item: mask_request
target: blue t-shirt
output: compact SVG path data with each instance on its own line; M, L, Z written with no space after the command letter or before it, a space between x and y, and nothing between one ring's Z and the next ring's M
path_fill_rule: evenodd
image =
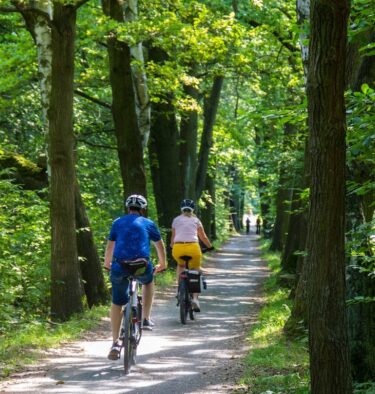
M131 260L139 258L144 258L149 259L150 255L150 241L158 242L161 238L160 232L154 222L138 214L128 214L115 220L112 225L108 239L115 242L113 257L118 259Z

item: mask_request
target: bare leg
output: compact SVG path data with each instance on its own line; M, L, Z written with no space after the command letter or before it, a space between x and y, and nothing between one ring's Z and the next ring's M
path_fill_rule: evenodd
M121 310L122 310L122 306L121 306L113 304L111 306L110 315L112 332L113 342L116 342L118 339L121 322L122 315Z
M150 283L142 286L143 306L143 318L149 320L150 318L151 310L153 301L154 287L154 281Z
M178 264L176 270L176 282L178 286L179 280L179 275L184 271L185 267L181 265Z

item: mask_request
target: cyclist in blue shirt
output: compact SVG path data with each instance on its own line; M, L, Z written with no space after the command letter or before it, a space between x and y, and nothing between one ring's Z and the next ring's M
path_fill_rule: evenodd
M163 271L166 267L166 257L164 244L159 231L154 222L143 216L147 207L147 201L142 195L132 195L127 198L125 205L129 213L113 221L108 240L105 255L104 268L110 271L110 278L112 286L112 302L110 314L113 342L108 358L112 360L117 360L120 355L120 347L118 343L118 338L122 315L121 311L122 307L129 301L128 282L129 273L125 261L148 260L145 271L142 275L137 276L137 280L142 283L143 295L143 329L152 330L153 323L150 318L154 290L153 279L153 273L154 269L150 259L150 241L153 242L157 252L159 263L155 268L155 272Z

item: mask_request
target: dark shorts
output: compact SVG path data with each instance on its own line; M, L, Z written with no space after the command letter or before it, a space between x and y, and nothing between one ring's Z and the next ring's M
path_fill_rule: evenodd
M110 274L110 278L112 286L112 303L116 305L124 305L128 302L129 298L129 283L128 278L130 275L128 271L124 268L120 267L117 263L113 263L112 268ZM143 285L147 285L153 281L153 265L149 262L146 269L146 272L142 275L136 277L137 281Z

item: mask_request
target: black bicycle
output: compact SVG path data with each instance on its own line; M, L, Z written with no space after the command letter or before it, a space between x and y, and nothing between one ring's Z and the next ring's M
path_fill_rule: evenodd
M189 269L189 261L193 258L187 255L179 256L185 263L185 269L180 273L179 278L177 300L177 306L179 306L180 320L182 324L186 324L187 320L187 316L189 315L190 320L195 320L195 311L193 307L193 293L201 293L202 289L206 289L207 287L205 279L201 272L198 270L193 270ZM213 248L201 250L204 253L209 250L213 250Z
M147 265L147 260L140 260L138 261L129 261L121 262L122 265L125 265L128 270L131 274L128 278L129 282L129 301L123 309L123 315L120 329L119 340L121 348L120 355L122 350L124 351L124 370L125 374L129 374L132 365L136 365L136 360L137 348L140 342L142 334L142 297L141 286L135 277L143 274Z

